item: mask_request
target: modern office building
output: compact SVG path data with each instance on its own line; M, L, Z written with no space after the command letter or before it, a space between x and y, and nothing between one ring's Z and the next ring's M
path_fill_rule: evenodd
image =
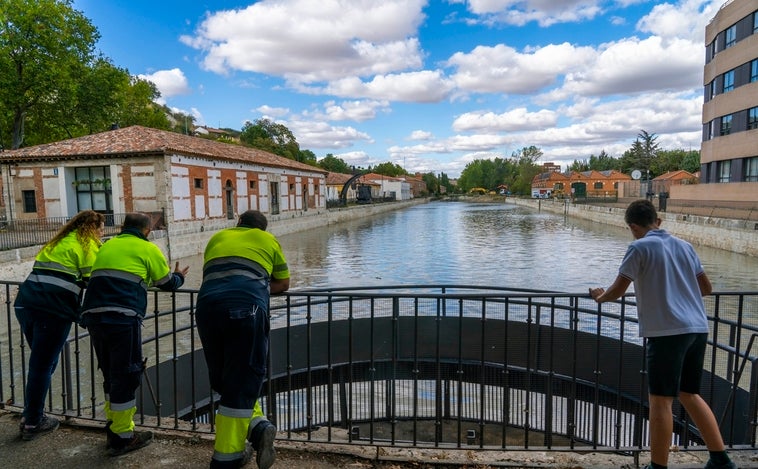
M705 34L704 99L702 121L701 171L699 184L679 186L672 192L672 198L704 200L739 201L758 204L758 0L730 0L724 4L706 27Z

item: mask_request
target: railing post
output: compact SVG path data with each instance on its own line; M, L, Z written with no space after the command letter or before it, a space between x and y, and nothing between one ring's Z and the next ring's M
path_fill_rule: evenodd
M63 396L65 407L64 411L73 408L73 395L71 359L70 356L71 353L69 340L64 343L63 354L63 376L64 381Z

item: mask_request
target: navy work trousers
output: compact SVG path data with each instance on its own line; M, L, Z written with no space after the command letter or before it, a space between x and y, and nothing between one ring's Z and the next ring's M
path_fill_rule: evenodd
M98 365L102 372L104 380L103 385L104 391L109 397L112 406L114 403L123 404L135 401L135 392L141 382L141 376L144 366L142 357L141 324L136 320L129 324L96 323L87 325L98 361Z
M61 351L69 334L72 321L46 312L24 307L16 307L15 313L30 349L27 381L25 389L25 402L23 416L27 425L37 425L44 414L44 402L51 383L51 377L57 366Z
M212 389L220 394L220 405L237 409L252 409L259 396L265 374L269 336L269 320L266 310L255 305L244 307L224 306L222 302L206 301L198 301L197 310L197 326L207 364Z

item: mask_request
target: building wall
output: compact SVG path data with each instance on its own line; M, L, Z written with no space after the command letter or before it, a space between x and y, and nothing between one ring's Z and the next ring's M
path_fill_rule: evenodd
M758 58L758 32L754 28L758 1L730 1L723 4L715 16L706 27L705 41L706 51L703 80L705 97L702 111L703 137L701 148L701 182L709 188L686 187L672 191L672 198L679 194L686 194L688 199L698 195L704 199L725 200L744 200L752 195L743 192L758 192L758 182L744 182L743 173L747 158L758 157L758 129L747 130L747 114L749 109L758 107L758 82L750 82L750 63ZM718 182L722 164L730 164L729 182ZM737 41L732 46L726 47L726 31L734 26ZM724 117L732 117L731 129L728 134L721 135L721 125ZM734 86L732 90L724 90L724 75L733 72Z
M12 219L29 219L73 216L78 210L74 173L77 167L107 167L110 174L110 203L112 213L125 213L134 211L151 212L166 211L167 221L198 220L213 218L233 218L247 209L258 209L268 214L271 207L269 182L275 182L279 189L279 212L325 209L325 181L322 173L292 169L267 167L259 164L219 161L206 158L175 155L166 158L161 156L125 159L121 158L65 161L36 162L21 166L10 166L10 183L4 186L11 191ZM23 193L27 190L33 190L36 198L36 212L23 212ZM195 179L202 180L202 188L195 187ZM228 191L232 198L227 200Z

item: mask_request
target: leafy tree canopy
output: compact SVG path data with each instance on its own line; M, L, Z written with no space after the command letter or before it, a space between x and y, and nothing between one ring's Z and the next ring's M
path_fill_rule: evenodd
M345 161L340 158L334 156L333 154L329 153L325 157L318 161L318 166L325 170L336 173L350 174L352 171Z

